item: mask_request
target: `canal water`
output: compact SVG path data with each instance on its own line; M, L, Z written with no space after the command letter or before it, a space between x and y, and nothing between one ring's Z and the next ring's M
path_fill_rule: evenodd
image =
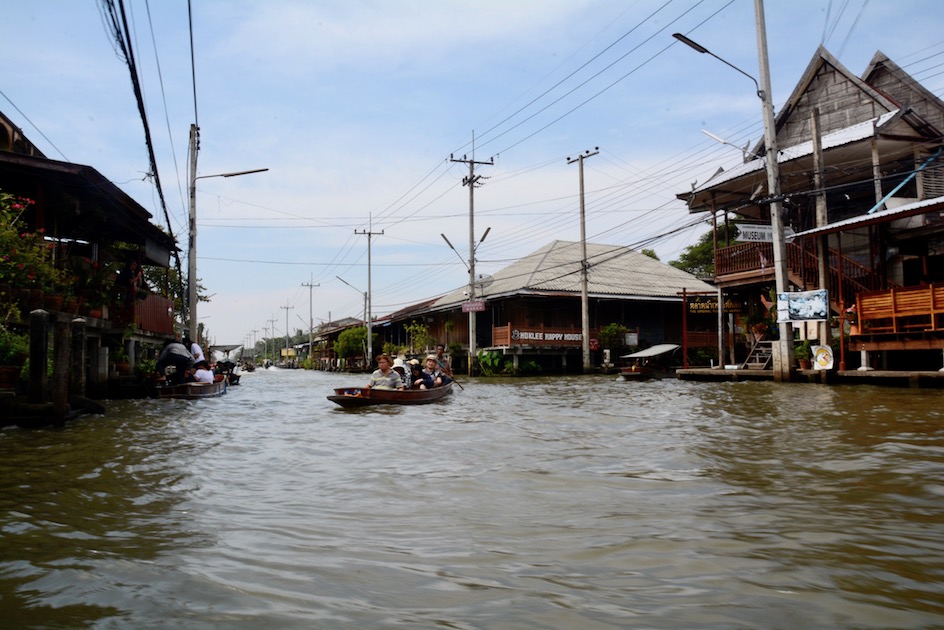
M60 429L0 430L0 618L4 627L177 628L702 628L944 628L944 408L940 391L761 383L618 382L612 376L461 380L465 388L437 405L344 411L324 398L335 387L362 383L365 377L271 369L248 374L222 398L199 401L112 401L107 415L83 417Z

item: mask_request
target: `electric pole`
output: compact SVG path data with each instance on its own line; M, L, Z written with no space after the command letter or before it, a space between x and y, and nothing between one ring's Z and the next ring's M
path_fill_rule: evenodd
M272 351L273 359L275 358L276 350L276 345L275 332L274 323L277 321L273 313L273 318L267 321L271 324L271 336L273 340L273 347Z
M372 321L371 270L371 237L377 235L383 235L385 231L376 232L372 232L372 217L369 217L369 228L365 231L354 230L356 235L363 235L367 236L368 250L368 283L366 297L367 354L365 358L365 367L369 372L372 365L373 356L372 341Z
M289 315L288 311L294 308L293 306L289 306L287 301L287 306L281 306L280 308L286 310L286 323L285 340L285 344L286 362L288 362L289 352L288 354L289 342Z
M312 338L313 334L313 304L312 300L313 294L313 288L320 287L320 284L313 284L313 274L312 274L310 283L302 283L302 286L306 286L309 288L310 296L309 304L310 308L309 327L309 344L308 348L309 364L311 365L312 348L313 340Z
M599 153L599 147L595 147L594 151L587 150L573 159L567 157L567 164L578 163L579 167L579 187L581 254L581 305L583 373L587 373L591 370L590 351L589 328L588 270L585 222L584 170L583 165L584 160Z
M468 160L464 154L462 159L456 159L450 154L450 162L465 163L469 165L469 175L463 178L463 185L469 185L469 302L475 302L475 245L474 222L474 189L482 185L483 175L475 175L474 169L476 165L494 165L494 157L487 162L478 161L474 160L474 137L473 139L473 158ZM469 346L468 373L471 377L473 371L473 361L476 354L476 312L470 305L469 314Z

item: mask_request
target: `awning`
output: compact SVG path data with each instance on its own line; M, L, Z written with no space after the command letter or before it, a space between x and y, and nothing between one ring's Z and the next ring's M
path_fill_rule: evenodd
M847 219L823 226L796 233L793 238L805 236L822 235L845 231L850 229L888 222L893 220L906 218L931 212L944 210L944 197L936 197L869 214L865 214Z
M668 353L680 348L680 345L676 344L659 344L646 349L630 354L621 356L620 358L625 359L648 358L657 356Z

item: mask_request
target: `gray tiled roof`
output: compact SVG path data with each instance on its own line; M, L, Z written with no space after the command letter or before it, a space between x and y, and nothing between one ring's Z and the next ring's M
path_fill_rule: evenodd
M714 287L689 274L627 247L587 243L588 275L588 294L593 297L610 296L632 299L654 299L677 298L683 288L690 292L715 291ZM579 242L554 241L544 247L522 258L494 274L490 282L486 279L476 290L476 297L487 299L525 293L537 294L552 293L580 293L580 275L581 248ZM465 288L461 288L438 299L432 307L440 307L466 301Z

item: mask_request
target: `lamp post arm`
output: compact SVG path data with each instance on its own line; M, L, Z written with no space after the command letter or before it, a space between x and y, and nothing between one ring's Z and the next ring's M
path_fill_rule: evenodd
M709 50L680 33L673 33L674 38L700 53L707 54L711 56L750 79L754 83L757 96L764 101L764 92L761 88L757 80L753 76L722 58L715 54Z

